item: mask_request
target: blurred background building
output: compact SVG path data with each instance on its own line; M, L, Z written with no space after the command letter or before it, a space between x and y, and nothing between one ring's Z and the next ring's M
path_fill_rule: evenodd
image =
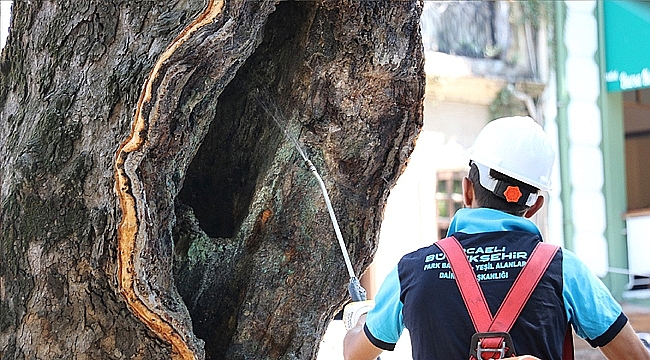
M493 118L510 115L530 115L556 140L557 159L553 190L548 194L545 210L534 219L548 242L562 245L576 253L604 281L618 300L650 305L650 292L647 285L650 263L644 260L650 252L650 156L650 52L650 1L498 1L425 1L421 24L426 58L427 89L424 107L425 124L408 167L391 193L382 228L373 277L379 284L403 253L429 244L445 235L450 218L462 204L460 181L467 171L467 159L462 155L481 128Z
M464 152L484 125L497 117L511 115L529 115L542 125L555 141L557 158L552 191L548 193L545 209L534 218L547 241L574 251L602 280L621 303L650 308L650 291L648 287L650 244L650 159L650 51L650 1L518 1L498 0L493 1L425 1L421 24L425 52L427 81L424 108L424 125L408 167L391 193L381 230L379 247L372 267L364 275L366 285L372 294L402 255L444 237L451 217L462 204L460 181L468 169ZM410 350L407 338L402 338L395 354L383 353L382 359L408 359Z
M0 0L0 49L4 48L8 34L10 18L11 11L12 1Z

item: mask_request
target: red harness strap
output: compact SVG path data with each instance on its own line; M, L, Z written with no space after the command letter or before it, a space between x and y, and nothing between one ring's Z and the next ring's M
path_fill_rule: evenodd
M437 246L445 253L466 306L477 333L505 333L509 332L535 288L545 272L559 248L545 243L539 243L531 254L526 264L516 279L494 317L489 310L487 303L474 271L460 243L453 236L436 242ZM483 348L495 349L502 347L504 337L489 337L481 340ZM563 351L563 360L573 359L573 345L566 340ZM498 358L502 355L494 352L485 352L479 355L485 359Z

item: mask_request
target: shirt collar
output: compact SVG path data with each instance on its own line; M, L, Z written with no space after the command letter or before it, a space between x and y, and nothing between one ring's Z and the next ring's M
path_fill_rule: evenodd
M526 218L509 214L501 211L487 208L477 208L473 209L467 208L457 210L450 224L448 232L448 236L454 233L459 232L469 234L473 234L485 232L510 231L520 230L530 232L541 236L539 229L533 222Z

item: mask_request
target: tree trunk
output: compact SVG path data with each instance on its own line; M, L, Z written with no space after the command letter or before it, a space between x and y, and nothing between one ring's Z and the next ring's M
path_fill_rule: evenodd
M118 1L94 0L66 2L32 0L14 2L12 29L0 61L0 359L280 359L313 359L329 320L346 301L347 271L317 182L284 132L299 141L325 181L356 271L361 272L371 261L388 192L404 168L422 124L424 77L419 22L421 6L418 0L228 1Z

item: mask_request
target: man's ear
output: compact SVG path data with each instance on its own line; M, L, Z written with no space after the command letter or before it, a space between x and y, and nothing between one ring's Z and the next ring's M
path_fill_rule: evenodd
M524 213L524 218L529 218L533 216L539 210L540 210L544 203L544 199L543 195L539 194L537 199L535 203Z
M474 190L474 186L470 179L468 177L464 177L462 183L463 197L465 206L469 208L472 208L475 198Z

